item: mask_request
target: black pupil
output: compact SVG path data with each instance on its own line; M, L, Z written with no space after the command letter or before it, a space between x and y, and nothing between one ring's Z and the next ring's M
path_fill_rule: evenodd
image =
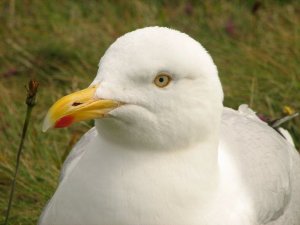
M162 82L160 83L164 82L164 78L162 77L160 77L159 80L159 82Z

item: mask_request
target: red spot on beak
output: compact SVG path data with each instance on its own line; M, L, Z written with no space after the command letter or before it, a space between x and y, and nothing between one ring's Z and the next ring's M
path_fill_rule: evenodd
M65 116L61 118L57 121L56 122L54 127L57 128L61 128L66 127L72 124L72 123L74 119L74 117L70 115L66 115L68 116Z

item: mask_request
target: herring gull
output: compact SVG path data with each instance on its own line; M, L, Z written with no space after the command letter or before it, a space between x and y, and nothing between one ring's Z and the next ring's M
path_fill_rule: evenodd
M116 40L108 49L100 61L97 76L88 88L66 96L56 102L49 110L44 122L43 130L53 127L65 127L75 122L95 118L95 127L86 133L70 153L63 166L60 182L55 193L45 208L39 220L39 225L263 225L300 225L300 158L287 131L281 135L257 117L251 109L244 104L237 111L223 106L223 93L216 66L207 51L196 41L187 35L175 30L159 27L147 27L126 34Z

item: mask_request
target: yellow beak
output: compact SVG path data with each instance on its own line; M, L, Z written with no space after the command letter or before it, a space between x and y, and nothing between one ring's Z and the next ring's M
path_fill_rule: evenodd
M63 97L56 102L49 110L44 120L43 127L44 132L53 127L58 128L66 127L71 125L72 123L85 120L100 118L104 117L111 110L116 108L122 104L117 101L112 100L98 99L95 97L95 93L98 87L99 86L93 86Z

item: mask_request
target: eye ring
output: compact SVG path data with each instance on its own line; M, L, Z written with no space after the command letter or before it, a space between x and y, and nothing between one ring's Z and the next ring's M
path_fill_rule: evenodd
M153 82L157 87L162 88L166 87L171 81L172 80L171 76L165 73L161 73L159 74L155 77L155 78Z

